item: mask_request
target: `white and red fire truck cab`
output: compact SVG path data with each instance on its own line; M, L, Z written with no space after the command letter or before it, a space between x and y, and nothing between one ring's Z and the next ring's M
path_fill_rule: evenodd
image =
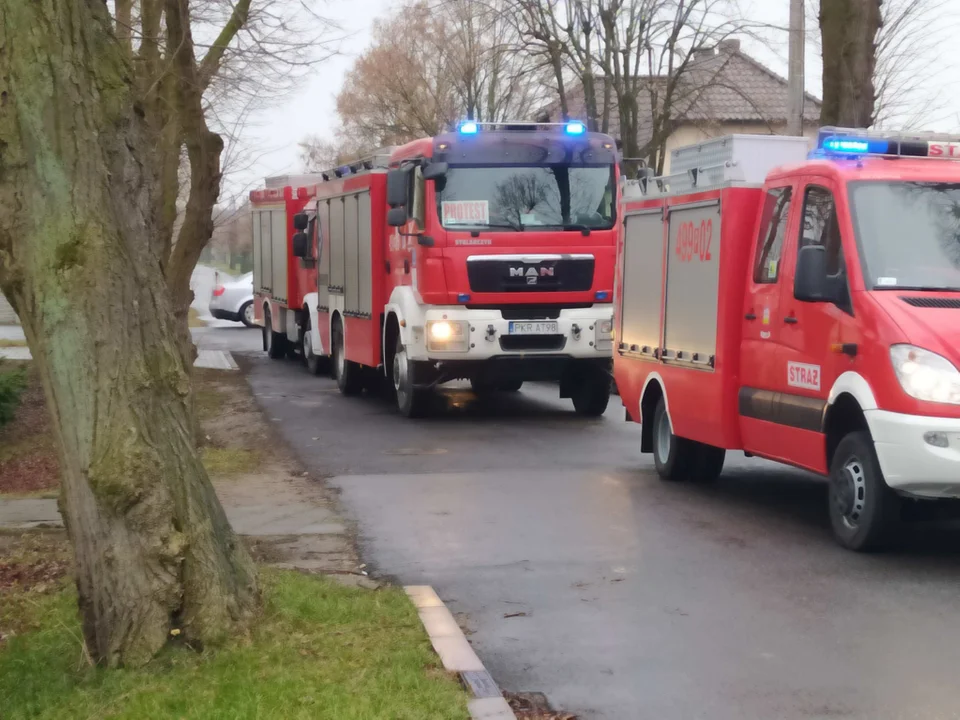
M939 139L878 136L867 131L825 128L808 160L802 138L733 136L674 151L672 177L639 180L639 198L624 191L624 229L618 257L614 375L630 419L642 423L642 451L653 453L658 473L665 479L713 479L721 473L725 450L736 449L829 476L829 514L838 542L856 551L876 547L888 538L908 500L960 497L960 163L937 159L960 156L960 145Z
M611 385L613 269L616 249L619 182L616 146L610 136L587 132L582 123L493 125L465 122L454 132L409 143L382 157L325 173L322 182L290 194L309 197L290 231L290 262L316 265L316 292L305 295L291 327L270 318L271 342L303 347L302 354L316 373L328 355L342 392L354 395L380 374L392 383L400 412L411 417L424 412L432 388L451 379L470 379L476 391L514 390L527 380L555 380L580 413L597 416L606 409Z

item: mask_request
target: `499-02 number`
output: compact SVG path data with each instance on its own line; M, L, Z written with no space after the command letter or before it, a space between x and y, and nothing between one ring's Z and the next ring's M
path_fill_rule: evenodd
M679 228L676 246L676 254L681 262L690 262L696 259L702 262L707 262L712 259L711 250L713 227L712 220L702 220L698 225L693 222L682 223Z

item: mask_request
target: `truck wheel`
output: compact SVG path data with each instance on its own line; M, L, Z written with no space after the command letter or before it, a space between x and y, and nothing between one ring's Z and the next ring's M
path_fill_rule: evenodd
M504 381L498 385L498 389L504 392L518 392L523 385L524 380L512 380L508 381Z
M600 417L605 411L609 402L611 386L609 376L605 373L598 371L592 371L583 374L572 391L572 399L575 410L578 414L588 417Z
M901 502L899 497L886 485L876 455L872 439L868 432L858 431L849 434L843 438L836 449L830 469L829 486L829 513L835 538L843 546L854 551L867 551L879 549L890 541L899 523Z
M268 309L265 313L264 326L264 340L265 348L269 358L276 360L282 359L286 356L287 350L286 346L287 342L287 338L283 335L273 331L271 312Z
M490 395L497 391L498 387L495 383L482 379L472 378L470 381L471 388L475 395L479 397L485 397Z
M314 353L312 343L312 336L311 327L308 321L306 326L302 329L303 335L301 343L303 361L309 373L316 376L322 375L329 372L329 358L324 356L319 356Z
M690 479L696 482L705 483L711 483L716 481L722 472L725 459L725 449L702 443L693 443L695 446L690 469Z
M361 394L363 387L362 367L358 364L345 359L344 339L342 325L338 322L333 325L332 347L334 364L334 370L339 390L344 396L351 396Z
M662 479L670 481L687 480L691 475L691 465L695 450L691 441L676 436L672 433L669 418L664 399L660 398L653 417L653 451L656 470Z
M396 340L396 347L393 359L392 378L398 409L401 415L408 418L423 417L426 413L430 397L429 391L413 387L413 361L409 360L406 350L399 335Z
M247 301L240 309L238 315L240 320L246 327L250 328L255 327L255 323L254 310L252 301Z

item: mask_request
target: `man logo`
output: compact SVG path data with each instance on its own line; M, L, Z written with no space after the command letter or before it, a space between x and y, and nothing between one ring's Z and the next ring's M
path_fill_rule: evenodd
M538 268L530 267L526 268L522 267L513 267L509 268L509 277L525 277L528 285L536 285L540 277L553 277L555 274L555 269L551 267L542 267Z

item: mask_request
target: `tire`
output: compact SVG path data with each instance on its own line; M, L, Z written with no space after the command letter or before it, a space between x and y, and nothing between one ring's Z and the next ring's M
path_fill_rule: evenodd
M301 342L301 355L304 364L310 374L316 376L327 374L330 368L329 358L325 356L319 356L313 353L311 327L308 320L308 324L303 329L303 336Z
M608 375L597 370L583 374L579 383L573 388L572 399L575 410L579 415L587 417L600 417L605 411L609 403L611 385Z
M518 392L522 388L524 380L511 380L509 381L505 381L499 384L498 389L503 392Z
M655 411L653 421L653 451L656 468L661 478L668 481L690 481L707 484L716 481L722 472L725 459L725 449L675 436L672 431L664 399L660 398Z
M485 397L494 393L498 388L496 384L480 379L474 378L470 380L471 390L479 397Z
M835 538L844 548L863 552L881 549L893 539L900 520L901 499L887 486L881 471L871 436L865 431L856 431L845 436L836 448L830 470L828 499L831 524Z
M363 380L362 367L358 364L345 359L344 339L342 326L338 320L333 326L331 342L335 377L341 394L348 396L359 395L363 389Z
M689 471L691 481L707 484L715 482L721 475L725 459L725 449L697 442L691 442L694 456Z
M246 327L250 328L255 327L254 309L252 301L248 301L242 305L238 313L238 318Z
M653 452L656 469L661 479L669 481L681 481L690 478L690 441L676 436L672 433L669 417L664 400L661 396L654 413L653 422Z
M418 418L426 415L431 394L429 390L420 389L413 387L413 362L408 359L406 350L398 334L397 338L391 371L391 376L398 409L401 415L407 418Z
M285 358L287 353L287 340L286 336L273 331L272 320L271 314L268 309L265 314L264 327L264 341L266 352L271 359L278 360Z

